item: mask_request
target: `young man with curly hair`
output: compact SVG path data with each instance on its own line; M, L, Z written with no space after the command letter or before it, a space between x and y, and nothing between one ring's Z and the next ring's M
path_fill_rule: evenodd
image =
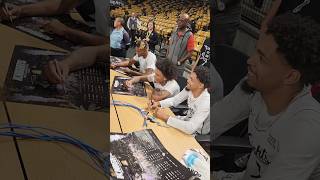
M156 101L158 101L174 96L180 92L180 88L178 83L176 81L176 66L171 62L166 59L158 59L156 63L156 68L155 73L154 73L150 75L140 76L136 76L126 82L126 86L130 87L135 83L142 81L154 82L155 89L152 94L152 99Z
M175 96L158 102L152 101L151 107L155 109L155 113L156 117L166 122L170 126L180 130L185 133L193 135L202 134L204 135L210 133L210 95L208 89L210 86L210 77L208 68L203 66L197 66L193 72L191 72L187 81L187 86L180 93ZM186 99L189 109L186 116L171 116L165 113L165 112L162 108L171 107L176 106L185 101Z
M249 118L248 125L248 132L250 143L253 148L248 160L246 170L242 177L234 178L229 175L227 177L216 177L216 179L269 180L305 180L310 179L314 180L320 178L320 145L318 137L320 136L320 105L311 95L310 90L310 86L320 80L320 26L312 19L292 14L286 14L274 18L268 26L266 32L261 34L258 41L255 54L248 59L248 73L246 78L227 96L221 101L213 105L211 113L212 134L214 139L244 119Z

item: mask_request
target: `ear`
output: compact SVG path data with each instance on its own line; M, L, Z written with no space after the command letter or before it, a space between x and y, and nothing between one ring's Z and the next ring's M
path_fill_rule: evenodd
M199 83L199 88L201 89L205 89L205 87L203 83Z
M284 82L285 85L292 85L298 83L299 83L299 82L301 79L301 73L297 70L295 69L293 69L289 71L285 77Z

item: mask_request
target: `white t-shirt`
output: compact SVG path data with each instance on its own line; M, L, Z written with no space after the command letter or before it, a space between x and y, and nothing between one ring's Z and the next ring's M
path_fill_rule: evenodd
M173 97L160 101L160 104L162 108L176 106L178 105L187 99L188 106L189 110L186 116L170 116L167 122L167 124L184 132L188 134L194 135L198 133L199 134L208 134L210 131L210 95L206 88L198 98L194 98L192 92L185 89L183 89L180 93Z
M139 66L139 70L141 73L145 73L147 68L148 70L149 68L155 70L156 66L155 68L156 61L156 57L153 53L149 51L147 57L145 58L141 56L139 58L138 55L135 55L133 58L134 60L139 62L140 68Z
M320 104L311 96L310 89L306 87L292 100L287 109L277 115L271 116L268 112L265 104L260 93L256 92L250 95L244 93L238 85L232 92L221 101L215 104L211 110L212 116L212 133L215 138L245 118L249 118L248 127L249 139L253 149L247 164L247 168L243 178L240 180L282 180L286 179L295 180L320 180L320 145L319 141L320 133Z
M154 82L155 89L156 88L161 90L165 90L168 91L171 95L168 97L172 97L176 95L180 92L180 87L178 83L174 80L167 81L167 83L163 86L160 84L155 82L154 78L155 74L154 73L148 76L148 81L150 82Z

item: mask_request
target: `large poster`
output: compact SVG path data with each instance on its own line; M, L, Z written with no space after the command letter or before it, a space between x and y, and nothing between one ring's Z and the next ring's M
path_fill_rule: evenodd
M62 52L35 48L22 46L16 46L13 53L5 84L6 98L7 101L53 106L70 108L82 110L97 111L107 111L107 106L109 105L107 79L109 79L107 72L107 63L98 63L90 67L73 72L70 73L64 84L50 84L44 74L44 68L50 60L55 60L60 61L66 57L66 54Z
M145 87L145 84L142 82L140 82L133 84L133 87L128 87L125 85L126 81L130 80L132 78L130 77L126 77L116 76L115 75L114 80L112 87L112 93L116 94L129 95L142 97L146 97L147 95Z
M120 179L142 179L165 180L184 180L196 178L198 176L197 173L185 167L170 154L161 143L152 130L143 130L141 131L135 132L125 135L116 135L111 138L111 148L110 159L112 167L111 173L115 178Z

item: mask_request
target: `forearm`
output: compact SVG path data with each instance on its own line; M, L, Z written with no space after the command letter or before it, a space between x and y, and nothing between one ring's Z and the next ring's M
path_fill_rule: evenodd
M181 103L188 98L188 93L185 89L180 92L180 93L173 97L160 101L160 103L161 107L165 108L166 107L170 107L179 105Z
M154 70L152 68L148 68L144 71L146 72L142 74L144 75L150 75L154 73Z
M192 53L192 52L193 51L189 52L183 57L179 60L181 62L179 63L184 63L185 61L191 57Z
M69 40L73 42L79 43L84 45L93 46L107 44L107 38L102 36L91 34L85 32L70 28L66 28L68 29L65 31L64 37Z
M199 108L190 119L186 121L182 119L172 116L170 116L167 122L167 124L180 130L188 134L194 134L202 125L203 127L203 122L209 117L210 111L209 107L199 107Z
M171 95L168 91L164 90L159 90L161 91L154 91L152 95L152 99L156 101L160 101L165 99Z
M194 134L197 129L198 125L196 123L189 121L185 121L177 117L172 116L171 115L167 121L167 124L170 125L170 126L180 130L181 131L187 134Z
M133 71L130 71L131 74L135 76L142 76L143 74L137 71L131 70Z
M86 67L93 65L96 61L101 60L106 60L108 56L108 50L107 46L94 46L92 47L84 47L79 49L75 51L67 58L62 62L65 63L66 63L69 67L71 71L72 71Z
M143 75L141 76L136 76L137 80L136 82L144 81L148 81L148 75Z
M121 62L114 64L118 67L126 67L130 66L131 62L130 64L130 61L124 61L122 62Z
M40 16L38 15L48 16L58 14L59 5L61 1L62 0L47 0L45 1L44 1L32 4L24 5L20 6L21 8L21 12L20 16Z
M59 14L71 9L74 8L79 1L80 0L61 0L63 1L59 0L61 1L58 8L58 12Z
M278 10L282 1L283 0L273 0L272 6L271 7L267 14L267 15L262 23L261 28L264 32L267 28L267 25L277 13Z

